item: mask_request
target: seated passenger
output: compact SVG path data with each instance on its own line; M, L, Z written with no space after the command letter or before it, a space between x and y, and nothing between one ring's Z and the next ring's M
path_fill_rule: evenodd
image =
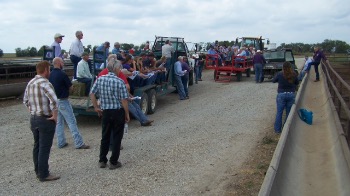
M306 54L305 59L305 61L304 66L299 75L298 76L298 80L301 81L302 81L303 77L304 77L306 72L307 72L308 65L311 61L312 63L312 58L307 56Z
M128 102L129 112L140 122L141 126L151 126L153 120L149 120L147 116L143 113L138 103L134 102L132 98L133 97L130 93L130 87L125 75L119 69L117 72L117 77L123 80L129 93L129 97ZM115 54L111 54L108 58L108 62L117 60L117 56ZM99 77L108 74L108 70L107 68L103 70L102 70L98 76Z
M214 66L217 58L218 60L218 65L222 65L222 61L221 57L215 49L214 46L210 46L210 50L209 48L208 53L210 55L217 55L217 57L212 56L210 59L212 60L212 66Z
M102 54L96 54L95 58L99 60L103 60L104 62L105 58L106 60L109 54L109 51L110 43L107 41L105 42L101 45L96 48L96 51L102 51L104 52L102 56ZM95 63L95 69L98 70L104 69L106 67L106 63ZM101 67L102 66L104 67Z
M86 87L85 91L85 95L88 96L89 94L90 89L92 80L93 78L92 73L91 75L88 62L89 58L89 53L85 52L82 53L82 58L80 62L78 63L77 68L77 78L78 82L85 83Z
M249 57L249 51L248 53L245 47L241 47L241 48L238 55L236 56L235 61L235 67L241 67L243 66L242 63L245 59L246 58ZM242 58L243 56L244 58Z

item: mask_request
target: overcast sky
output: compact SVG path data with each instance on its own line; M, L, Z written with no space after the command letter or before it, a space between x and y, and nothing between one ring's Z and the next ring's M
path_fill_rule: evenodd
M309 43L322 43L325 39L340 40L350 43L350 5L349 0L293 0L289 1L281 0L192 0L106 0L99 1L94 0L0 0L0 48L6 53L14 53L16 48L36 47L38 49L43 45L52 45L54 33L61 33L65 36L61 45L62 49L68 50L77 30L82 30L84 34L83 45L99 45L105 41L125 43L131 43L139 45L147 40L153 41L155 35L184 37L187 42L212 42L216 40L233 40L237 37L248 36L262 36L270 39L271 43L294 43L298 42Z

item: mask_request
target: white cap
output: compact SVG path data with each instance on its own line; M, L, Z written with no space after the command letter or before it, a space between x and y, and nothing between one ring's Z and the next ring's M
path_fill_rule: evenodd
M54 38L65 37L65 36L59 33L56 33L54 36Z

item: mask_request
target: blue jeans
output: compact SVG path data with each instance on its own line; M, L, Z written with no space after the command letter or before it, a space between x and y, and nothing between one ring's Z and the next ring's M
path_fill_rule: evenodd
M58 102L58 116L57 120L56 129L57 143L59 148L62 148L66 142L66 140L64 132L64 126L65 128L64 122L66 121L74 140L75 146L77 148L81 147L84 143L81 135L79 132L75 116L74 116L72 107L68 99L59 99Z
M85 91L85 96L88 96L90 91L91 83L92 79L90 78L77 78L78 82L85 83L85 88L86 86Z
M168 58L167 56L165 67L166 67L167 74L166 72L166 81L168 81L169 77L169 73L171 69L171 57Z
M147 116L143 113L139 105L135 101L131 101L131 103L129 100L128 104L129 112L142 124L147 122L148 120Z
M262 81L263 74L262 73L263 65L261 64L254 64L255 76L255 80L257 83Z
M186 97L185 91L184 88L182 81L182 76L175 75L175 78L174 76L176 84L178 93L181 100L185 99Z
M276 117L274 125L274 129L276 133L280 133L282 130L282 117L284 109L286 110L286 119L287 119L291 108L295 101L295 93L278 93L276 98L277 110Z
M202 74L202 72L203 66L199 65L200 66L196 66L194 67L195 71L195 79L196 83L200 78L201 80Z
M125 112L123 108L119 109L109 109L103 110L102 121L102 136L100 149L99 162L102 162L107 163L108 159L107 160L107 155L109 150L110 140L112 140L112 154L110 158L110 163L115 164L117 164L120 154L120 147L124 132L125 116Z
M187 84L189 79L189 73L186 73L185 75L181 77L181 82L182 80L183 87L186 97L188 97L188 88Z
M30 121L31 129L32 132L34 137L33 158L34 165L34 169L36 173L39 177L41 179L48 177L49 173L49 167L48 163L50 152L52 145L55 132L55 122L50 120L47 120L48 117L39 116L31 115Z
M308 65L307 71L308 70L312 69L311 68L311 65L314 65L316 76L316 80L319 80L319 74L318 67L320 63L321 62L317 62L313 61L315 62L310 62Z
M70 59L73 64L74 71L74 75L73 78L76 79L77 77L77 66L79 62L81 59L81 57L77 57L77 56L72 55L71 54Z
M298 80L301 81L303 80L301 79L303 79L305 75L305 71L303 69L298 76Z

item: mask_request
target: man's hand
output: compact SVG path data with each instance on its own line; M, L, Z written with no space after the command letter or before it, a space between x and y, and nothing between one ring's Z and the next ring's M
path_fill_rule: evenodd
M130 119L129 113L126 113L125 116L125 123L127 123L131 120Z
M102 115L103 110L98 107L95 107L94 109L96 113L97 111L98 116L101 117Z
M47 120L51 120L55 122L56 125L57 123L57 115L58 111L56 110L55 109L52 113L52 115L49 119L48 117Z

